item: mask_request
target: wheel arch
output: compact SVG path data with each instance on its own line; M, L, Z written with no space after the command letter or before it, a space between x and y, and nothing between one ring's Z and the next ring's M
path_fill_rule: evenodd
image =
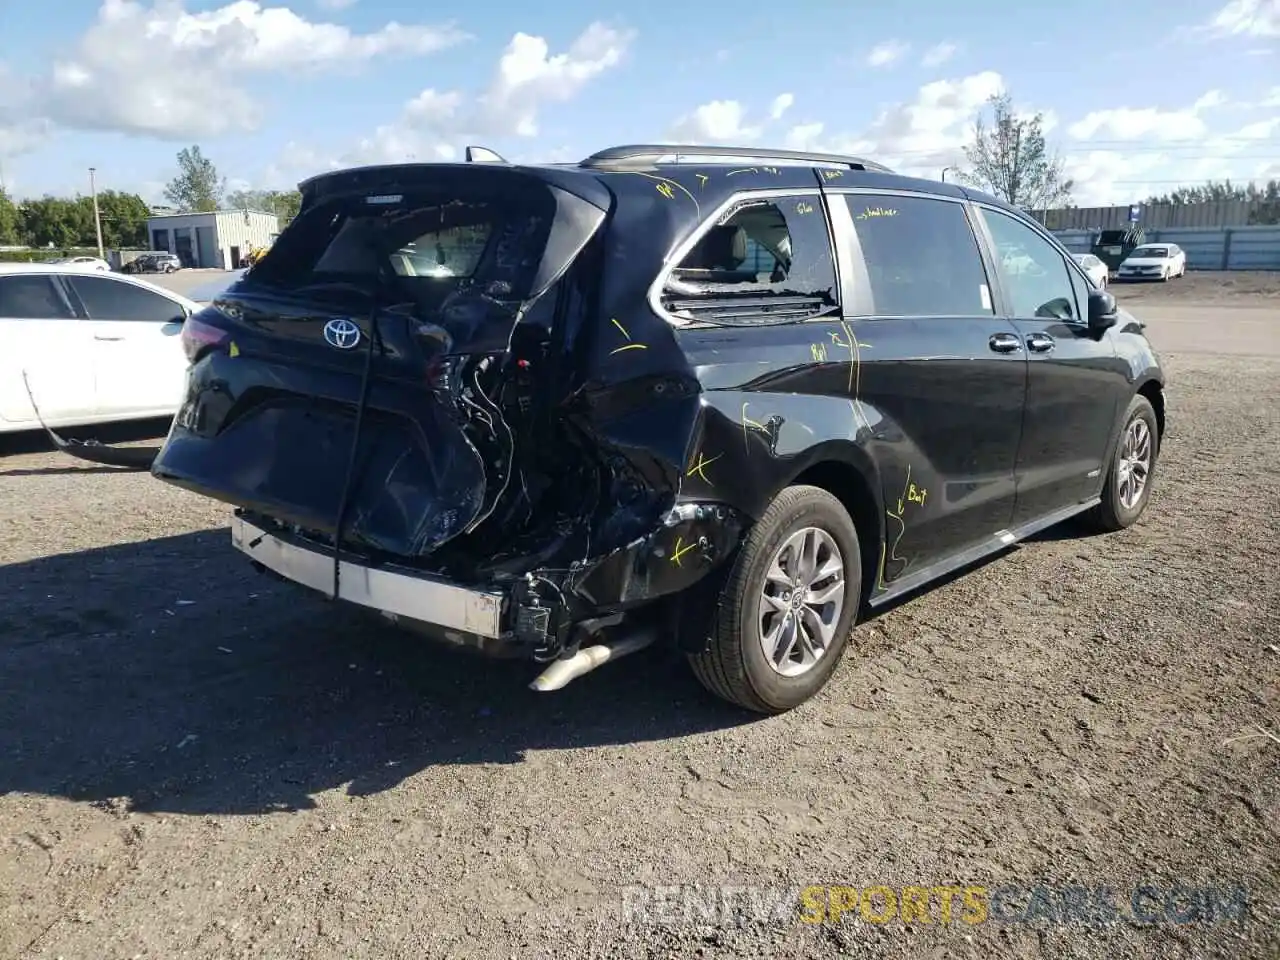
M1151 377L1141 383L1135 393L1144 397L1151 403L1156 415L1158 431L1158 440L1163 443L1166 427L1166 410L1163 386L1158 379Z
M861 567L861 586L860 605L866 605L875 581L884 531L882 501L877 475L868 458L866 463L858 463L847 454L842 456L830 449L819 453L790 478L787 486L808 485L823 489L837 498L852 518L858 536ZM865 458L866 454L859 451L859 459Z

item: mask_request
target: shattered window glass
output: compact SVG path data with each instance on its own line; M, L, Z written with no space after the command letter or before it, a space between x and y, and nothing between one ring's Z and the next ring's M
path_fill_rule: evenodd
M827 224L820 197L809 195L746 201L715 225L705 230L693 247L672 272L666 286L664 301L668 309L683 318L715 323L744 325L795 321L831 313L837 305L836 274Z
M349 195L323 200L297 216L248 277L249 282L293 289L339 283L372 289L385 285L394 276L397 293L431 306L454 291L468 290L508 302L527 298L541 264L555 216L554 202L545 194L529 191L501 198L441 197L427 194L381 197Z

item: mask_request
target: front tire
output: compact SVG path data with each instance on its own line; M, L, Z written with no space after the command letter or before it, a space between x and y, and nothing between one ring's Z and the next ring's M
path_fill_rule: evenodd
M718 697L757 713L774 714L785 712L810 699L825 685L838 664L860 607L862 578L860 546L854 523L840 501L822 488L800 485L783 490L751 529L722 588L704 651L688 656L697 680Z
M1087 516L1088 525L1101 532L1115 532L1133 525L1143 514L1148 504L1159 453L1159 434L1157 417L1150 401L1142 395L1136 395L1130 403L1108 471L1100 502Z

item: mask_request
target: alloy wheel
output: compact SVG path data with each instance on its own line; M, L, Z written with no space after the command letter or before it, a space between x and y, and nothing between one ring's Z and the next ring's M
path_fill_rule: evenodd
M1117 463L1117 481L1119 498L1125 510L1132 510L1141 498L1146 487L1150 471L1152 455L1152 440L1150 428L1145 419L1137 416L1127 427L1122 443L1120 456Z
M777 550L767 569L760 597L758 635L765 658L776 672L785 677L796 677L808 672L820 661L836 640L835 632L844 606L846 590L845 565L840 549L831 535L819 527L806 527L790 535Z

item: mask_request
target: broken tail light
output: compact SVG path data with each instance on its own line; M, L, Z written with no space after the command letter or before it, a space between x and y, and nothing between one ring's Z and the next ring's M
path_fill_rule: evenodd
M186 320L182 328L181 343L189 363L194 363L207 348L225 345L231 337L229 332L210 323L197 319L197 315Z

